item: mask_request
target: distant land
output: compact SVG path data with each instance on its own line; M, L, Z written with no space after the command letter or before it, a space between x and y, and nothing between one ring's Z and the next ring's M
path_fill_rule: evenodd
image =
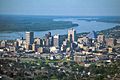
M98 33L102 33L106 35L106 37L109 37L119 39L120 37L120 25L118 25L114 27L109 29L98 31Z
M61 18L59 19L70 18L75 18L79 20L93 21L102 22L116 23L120 23L120 16L36 16L28 15L30 16L20 15L0 15L0 32L18 32L33 31L45 31L52 30L61 29L65 29L75 27L79 25L75 23L73 23L70 21L53 21L53 19L57 19Z
M54 18L58 18L59 17L51 16L22 16L18 15L20 16L16 15L0 15L0 32L15 32L19 31L17 32L32 31L44 31L51 30L62 29L74 27L79 25L77 24L73 24L72 22L68 21L56 21L58 22L53 21Z
M93 21L102 22L115 23L120 23L120 16L96 16L98 17L92 16L94 17L90 17L83 19L78 19L80 20Z

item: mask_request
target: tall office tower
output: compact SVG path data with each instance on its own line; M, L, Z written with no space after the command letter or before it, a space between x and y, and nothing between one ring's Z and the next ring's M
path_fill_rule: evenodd
M55 47L59 47L59 35L57 34L58 35L54 35L53 39L54 37L53 42L54 40L53 44Z
M46 47L44 46L46 46L46 42L45 39L42 39L42 46Z
M49 45L52 46L53 46L53 37L51 37L53 36L49 37Z
M104 43L105 41L105 36L103 34L99 34L97 37L97 41L100 43Z
M48 32L48 34L45 34L45 39L46 45L44 46L51 46L52 44L52 39L51 32Z
M48 37L51 37L51 32L48 32Z
M34 41L34 33L32 32L26 32L26 48L27 50L31 50L32 45Z
M19 46L19 45L18 41L15 41L14 44L15 50L18 50Z
M45 46L49 46L49 35L47 34L45 34L45 39L44 37L45 41Z
M46 46L49 46L49 38L46 38L45 40L46 42Z
M72 39L72 42L76 41L76 30L72 28L73 29L69 29L68 32L68 40L71 41Z

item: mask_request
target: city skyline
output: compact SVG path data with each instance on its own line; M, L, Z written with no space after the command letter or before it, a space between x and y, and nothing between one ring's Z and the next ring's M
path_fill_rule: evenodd
M120 0L20 0L0 0L0 80L120 80L120 13L119 6Z
M120 16L120 9L119 11L120 4L119 6L120 1L118 0L99 0L101 1L95 0L83 0L85 1L79 0L62 0L58 1L54 0L33 0L35 1L31 0L24 0L20 1L16 0L1 0L0 3L0 14L17 15L52 15L69 16Z

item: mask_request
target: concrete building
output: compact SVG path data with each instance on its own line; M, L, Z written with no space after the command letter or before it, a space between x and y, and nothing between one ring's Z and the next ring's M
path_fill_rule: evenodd
M26 32L26 43L29 44L33 44L34 40L34 33L32 32Z
M51 32L48 32L48 34L45 34L45 39L44 37L45 41L45 46L49 46L47 47L53 46L53 37L51 36Z
M10 53L11 52L15 52L16 50L17 49L13 46L9 46Z
M55 47L50 47L50 52L57 53L59 52L59 49Z
M43 53L43 47L39 47L38 50L39 53Z
M19 45L18 41L15 41L14 43L14 47L15 47L17 51L19 47Z
M27 50L31 50L33 42L34 42L34 33L32 32L26 32L26 48Z
M38 51L39 45L38 45L34 43L32 45L32 50L36 52Z
M45 39L42 39L42 46L46 46L46 42Z
M87 37L79 37L78 40L78 42L83 44L87 44L89 40L88 39Z
M0 47L6 47L6 41L4 40L2 41L1 42Z
M57 33L55 36L54 34L53 41L54 41L53 44L55 47L59 47L60 43L59 45L59 35Z
M53 46L53 37L51 37L53 36L49 37L49 46Z
M68 32L68 40L71 41L72 39L72 42L76 41L76 30L72 28L73 29L69 29Z
M45 38L46 44L46 46L49 46L49 38Z
M86 56L82 54L78 53L75 53L74 60L75 62L80 63L85 61L86 60Z
M48 37L51 37L51 32L48 32Z
M117 39L117 44L120 44L120 39Z
M97 36L97 42L102 43L106 42L105 41L105 36L102 34L101 34Z
M19 46L21 46L23 44L23 40L19 39L17 39L18 45Z
M41 42L40 38L35 38L34 41L36 45L41 45Z
M32 45L32 50L35 51L36 51L36 44L34 42Z
M111 47L116 45L116 39L112 38L107 38L106 40L106 44L107 46L111 46Z

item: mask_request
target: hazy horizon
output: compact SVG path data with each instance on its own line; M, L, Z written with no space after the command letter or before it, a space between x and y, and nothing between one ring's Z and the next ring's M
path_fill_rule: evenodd
M59 0L20 0L22 1L18 0L0 0L0 14L5 15L36 15L47 16L45 15L50 16L120 16L120 8L119 10L120 4L119 6L120 0L90 0L61 0L57 1Z

